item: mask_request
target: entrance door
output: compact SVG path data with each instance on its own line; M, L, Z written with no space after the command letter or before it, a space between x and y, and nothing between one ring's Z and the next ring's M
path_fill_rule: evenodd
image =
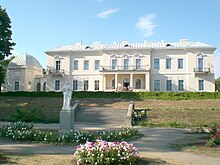
M127 91L129 86L130 86L130 82L128 78L125 78L123 81L123 87L126 88Z

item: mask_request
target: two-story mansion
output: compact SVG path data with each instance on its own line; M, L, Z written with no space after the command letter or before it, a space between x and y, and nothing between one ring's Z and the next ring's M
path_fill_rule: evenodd
M166 41L156 42L130 43L126 41L119 43L105 44L96 42L91 45L85 45L78 43L68 46L63 46L52 49L46 52L48 59L48 68L46 80L47 86L47 91L60 90L66 81L70 82L73 90L82 91L125 91L129 90L136 91L172 91L176 92L189 91L202 91L213 92L215 91L214 78L214 52L216 48L210 45L199 42L190 42L185 39L183 39L178 42L164 42Z

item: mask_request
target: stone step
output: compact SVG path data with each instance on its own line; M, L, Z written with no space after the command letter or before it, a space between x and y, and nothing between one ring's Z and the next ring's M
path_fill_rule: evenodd
M84 124L89 126L90 125L96 126L101 125L121 126L124 125L126 117L127 111L126 109L116 109L109 107L82 107L77 111L76 115L75 122L76 125Z

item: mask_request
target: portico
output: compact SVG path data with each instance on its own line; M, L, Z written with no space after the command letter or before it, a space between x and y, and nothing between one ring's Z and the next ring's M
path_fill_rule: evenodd
M130 72L132 73L127 72L123 72L107 73L103 73L103 90L106 91L150 91L150 76L149 71L145 72Z

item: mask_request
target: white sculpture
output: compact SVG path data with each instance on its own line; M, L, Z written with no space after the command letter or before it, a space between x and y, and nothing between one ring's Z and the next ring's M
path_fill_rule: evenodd
M63 105L62 110L70 110L71 108L71 104L70 106L71 102L72 94L72 90L71 90L69 82L65 82L65 84L63 88L60 90L63 91Z

